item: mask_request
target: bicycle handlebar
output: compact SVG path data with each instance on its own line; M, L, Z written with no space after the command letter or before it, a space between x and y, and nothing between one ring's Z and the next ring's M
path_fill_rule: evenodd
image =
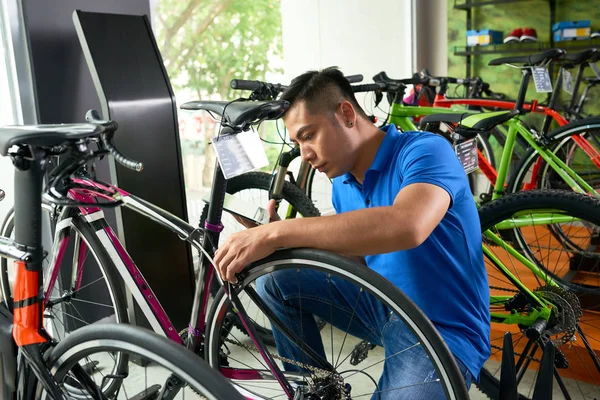
M99 113L95 110L89 110L86 114L86 120L91 123L101 125L105 131L102 135L102 141L105 147L119 164L123 165L125 167L138 172L143 169L143 163L136 161L125 156L117 150L112 141L113 136L119 125L114 121L107 121L100 119Z
M272 84L267 82L256 80L232 79L230 82L230 88L237 90L246 90L255 91L265 89L267 88L274 91L278 93L285 91L288 87L287 85L277 84ZM363 80L363 74L357 74L355 75L345 76L349 83L357 83Z
M378 83L366 84L358 85L354 85L352 86L353 92L357 93L360 92L367 92L372 91L383 90L387 88L386 84L382 82L376 82Z
M361 74L357 74L355 75L345 76L349 83L358 83L362 81L363 79L363 75Z

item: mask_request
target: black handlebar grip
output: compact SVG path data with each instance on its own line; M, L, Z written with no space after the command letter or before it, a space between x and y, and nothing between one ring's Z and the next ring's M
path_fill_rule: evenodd
M357 75L353 75L345 76L345 78L351 83L357 83L362 81L363 79L363 75L361 74L355 74Z
M104 144L107 150L108 149L111 154L118 163L134 171L139 172L143 170L143 163L128 158L120 153L112 144L110 140L106 140Z
M358 92L366 92L380 90L385 89L387 85L383 82L379 82L379 83L366 84L360 85L354 85L352 86L353 92L357 93Z
M128 168L140 172L143 168L143 163L131 159L126 157L119 152L112 143L112 134L118 129L118 124L114 121L105 121L100 119L99 113L95 110L89 110L86 114L86 120L91 123L97 124L103 126L105 131L102 136L104 145L104 147L108 150L118 163Z
M526 336L531 340L537 340L541 335L546 328L548 323L545 319L541 318L537 320L530 326L530 327L526 329Z
M241 90L248 90L253 91L265 86L266 84L263 82L256 80L250 80L235 79L231 80L230 85L232 89Z

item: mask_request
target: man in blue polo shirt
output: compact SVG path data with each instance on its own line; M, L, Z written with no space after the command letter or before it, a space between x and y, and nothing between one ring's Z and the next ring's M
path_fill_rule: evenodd
M356 101L350 85L336 68L308 72L296 78L281 98L292 104L283 118L291 139L300 147L302 158L318 170L333 178L333 201L337 214L332 216L280 221L231 235L214 257L217 268L224 279L235 282L235 275L251 262L265 257L280 247L312 247L355 256L363 256L366 264L396 285L418 305L435 325L455 357L468 387L473 379L478 379L479 371L489 356L489 289L482 255L479 219L465 174L451 146L442 136L421 132L399 133L392 125L381 129L373 125ZM258 291L275 312L284 315L291 303L281 304L287 292L293 293L298 279L290 279L279 272L259 282ZM418 363L405 360L389 367L379 384L383 398L437 398L440 393L427 393L424 388L416 387L412 394L386 394L384 387L391 382L404 381L407 369L420 369ZM275 329L274 334L280 354L292 358L298 355L298 349ZM387 337L384 347L402 338L402 326L390 328L397 339ZM303 294L318 277L305 276L303 280Z

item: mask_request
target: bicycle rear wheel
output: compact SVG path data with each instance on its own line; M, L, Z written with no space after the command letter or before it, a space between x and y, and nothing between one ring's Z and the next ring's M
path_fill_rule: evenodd
M205 353L209 364L231 379L247 393L258 398L291 398L300 391L308 398L370 398L375 392L375 398L386 399L412 395L407 392L414 389L435 391L435 396L457 399L469 398L465 383L454 358L432 324L410 299L388 281L373 271L342 256L310 249L296 249L277 252L247 268L240 277L240 284L235 287L236 293L244 293L255 302L257 308L269 315L270 321L287 334L296 335L294 342L303 352L294 359L279 357L274 347L261 347L280 368L287 367L283 377L283 385L289 385L291 392L285 390L268 368L256 345L231 324L231 314L239 311L231 307L229 298L221 290L215 299L207 319ZM283 279L294 288L291 299L297 299L301 303L284 309L285 317L277 316L266 302L265 290L273 279ZM382 310L386 321L370 329L359 311L367 301L372 310ZM320 296L311 298L303 294L308 285L299 283L309 275L319 287ZM323 351L318 357L310 352L304 335L322 339ZM351 286L356 297L349 296L344 306L332 305L332 298ZM397 364L386 371L385 366L411 354L415 357L403 368ZM315 314L333 324L328 324L319 333L313 318ZM410 376L414 365L424 365L428 376ZM403 370L403 382L388 377ZM384 388L378 389L382 375L389 378ZM309 302L313 311L303 314L303 305ZM293 309L305 316L300 322L296 319ZM398 327L403 327L405 336L396 335ZM280 299L283 305L289 300ZM361 339L369 339L366 345ZM385 350L381 347L385 340Z
M596 234L600 225L600 199L567 191L539 190L507 195L480 208L480 218L483 231L489 230L499 237L514 237L515 243L485 241L487 251L485 260L490 288L492 320L491 335L492 355L483 368L479 388L492 398L498 398L500 363L502 357L504 332L511 332L517 364L518 389L522 398L530 398L533 393L541 358L540 345L550 341L556 345L554 392L553 398L595 398L600 391L600 249ZM533 322L526 317L534 314L538 306L527 292L515 285L515 278L537 297L552 305L548 325L537 340L530 342L525 335L526 330ZM556 227L569 234L579 248L588 249L584 253L565 246L555 236ZM528 266L516 253L536 261ZM499 315L512 317L515 321L502 323ZM540 269L536 276L533 272L536 266ZM500 266L505 266L507 272L502 272ZM513 235L504 235L509 230Z
M107 324L82 328L65 339L52 349L47 359L47 366L65 394L69 399L83 399L98 398L97 390L108 377L107 363L117 354L121 354L130 360L140 360L135 364L131 362L123 373L109 378L120 382L119 390L106 398L114 399L153 398L160 394L169 399L208 399L219 400L244 399L217 371L207 366L203 360L181 346L165 338L143 329L121 324ZM47 397L40 384L36 398L46 399Z

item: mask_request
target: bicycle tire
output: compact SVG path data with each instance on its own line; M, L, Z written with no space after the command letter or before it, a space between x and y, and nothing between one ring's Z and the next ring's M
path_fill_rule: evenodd
M61 231L61 237L70 236L78 237L87 244L87 251L91 253L94 258L94 267L98 269L106 285L106 292L101 292L111 299L114 312L114 322L128 324L127 303L121 287L121 283L115 265L88 223L73 215L66 229ZM66 335L72 333L69 329L74 327L74 331L80 329L79 324L85 321L84 313L77 311L76 305L78 301L87 304L91 303L89 298L76 298L81 295L81 290L85 290L94 299L102 289L96 285L101 281L97 280L76 291L70 291L69 295L73 299L62 304L70 307L60 312L62 306L58 303L59 311L53 312L49 307L48 303L45 303L44 316L46 320L54 323L58 320L57 313L61 313L64 317L61 323ZM8 281L8 259L2 258L0 267L3 293L8 293L8 299L12 299L12 290ZM3 226L2 231L3 235L12 231L14 227L14 221L10 216L15 214L10 213ZM118 383L111 382L103 391L106 395L110 395L118 389ZM114 371L119 372L125 368L127 360L120 359L115 362ZM60 269L65 267L69 260L63 259L62 264L53 266ZM95 306L105 308L109 305L96 302ZM44 271L46 276L53 275L49 270ZM66 293L59 293L61 297ZM59 334L54 337L60 339ZM64 233L67 228L69 233ZM55 300L56 296L49 299ZM46 278L45 284L49 283ZM57 281L60 280L57 274ZM74 255L74 259L79 256Z
M593 344L597 343L600 337L591 337L597 334L597 325L589 311L582 310L584 303L589 302L596 297L586 297L598 292L593 290L585 291L580 287L577 294L572 290L574 287L558 277L556 272L546 268L546 275L560 284L555 294L549 297L555 313L552 322L545 331L550 339L557 342L557 356L554 363L568 367L555 369L562 379L571 378L577 382L568 381L571 388L578 387L580 391L589 390L590 386L600 387L600 361L597 350L585 346L586 341ZM534 190L508 195L484 205L479 211L482 231L490 229L500 222L506 221L516 215L522 216L529 212L555 212L578 219L574 226L586 226L585 221L600 227L600 199L568 191L548 190ZM503 250L502 246L494 246L494 255L500 258L509 271L528 287L528 289L543 297L548 291L554 291L544 279L534 278L520 262ZM486 256L486 265L492 295L506 295L506 291L511 291L516 293L511 299L495 306L515 307L525 296L495 267L495 263ZM512 331L515 348L515 355L521 357L522 341L522 326L492 323L492 342L493 356L499 362L502 349L502 338L500 334L506 330ZM492 398L498 398L500 389L499 368L491 362L482 369L478 387L483 393ZM532 395L533 385L528 388L525 381L519 388L519 398L527 398ZM537 361L533 354L523 356L525 361ZM551 247L548 254L560 261L562 256L555 254ZM569 363L581 363L575 366L578 370L568 368ZM545 245L546 238L536 233L536 238L541 237ZM582 371L587 372L587 376L582 376ZM557 260L555 268L560 267ZM549 257L547 265L551 265ZM523 234L523 237L533 235ZM569 329L576 328L570 333ZM527 307L521 303L520 307ZM523 373L527 374L527 367Z
M153 368L158 366L169 369L171 373L182 379L198 394L204 398L215 400L244 399L217 371L212 369L200 358L182 346L176 344L170 340L145 329L122 324L107 324L84 327L66 338L50 351L46 361L48 369L59 383L63 383L63 391L66 386L74 387L73 378L69 373L80 360L88 360L94 351L111 353L123 351L129 352L128 359L132 356L142 357L153 362ZM95 365L90 368L92 373L98 373L99 369ZM38 398L43 398L42 388L38 387ZM137 370L132 369L128 375L135 375ZM154 370L151 378L158 379ZM80 397L87 398L81 389ZM68 394L72 396L75 390L71 390Z
M260 277L275 272L286 270L293 272L300 269L324 272L328 278L345 279L360 286L361 293L370 293L382 302L389 312L404 320L416 334L427 355L435 364L436 370L448 397L461 399L468 398L468 393L462 376L453 357L433 325L416 305L393 284L373 271L342 256L323 251L311 249L289 249L278 251L266 258L250 265L240 277L240 284L236 287L238 291L247 288ZM229 355L225 355L221 352L223 343L221 335L223 326L230 307L222 289L215 299L207 318L205 349L207 360L212 367L219 370L231 361L232 348L228 347ZM256 392L257 389L250 389L251 394L257 396L268 396ZM379 359L364 370L366 370L381 362ZM242 379L235 384L243 387ZM226 370L222 370L226 376L232 376ZM351 370L355 375L362 371ZM338 360L343 357L340 350ZM328 332L322 332L321 335L327 336ZM256 378L262 381L263 376ZM223 357L231 357L227 361ZM333 342L333 327L331 333ZM249 376L242 372L242 376ZM230 332L228 327L225 332ZM376 379L371 378L374 383Z
M587 123L586 120L580 120L550 132L547 137L549 144L545 147L559 156L564 163L565 161L563 155L566 154L566 149L574 144L571 138L574 135L585 135L592 139L592 144L597 151L600 151L600 119L594 118ZM508 193L514 193L522 191L539 156L535 149L529 149L509 179L507 190ZM571 190L563 180L552 171L557 179L551 179L549 166L542 158L540 168L541 173L538 173L538 179L534 184L536 189L562 189ZM597 175L600 174L600 170L595 167L593 163L585 153L581 152L580 154L586 162L582 164L584 167L575 167L574 170L587 168L586 174L578 173L582 178L596 188L600 188L600 181ZM591 180L592 177L596 179L595 181Z
M234 195L242 191L256 189L269 193L272 179L271 175L261 172L250 172L232 178L227 181L227 193ZM311 217L320 215L319 211L305 194L297 187L291 183L286 181L283 186L282 195L282 199L288 203L303 217ZM256 323L258 333L267 344L274 345L271 330ZM208 213L208 205L205 205L202 212L199 226L203 227ZM216 283L211 289L214 296L220 287ZM243 328L240 321L235 321L236 326ZM262 207L266 204L260 204Z
M234 194L247 189L258 189L266 191L270 190L271 183L272 179L272 175L262 172L251 172L234 177L227 181L227 193ZM282 199L290 203L296 210L300 214L305 217L321 215L319 211L312 202L298 187L285 180L283 187L282 194Z

